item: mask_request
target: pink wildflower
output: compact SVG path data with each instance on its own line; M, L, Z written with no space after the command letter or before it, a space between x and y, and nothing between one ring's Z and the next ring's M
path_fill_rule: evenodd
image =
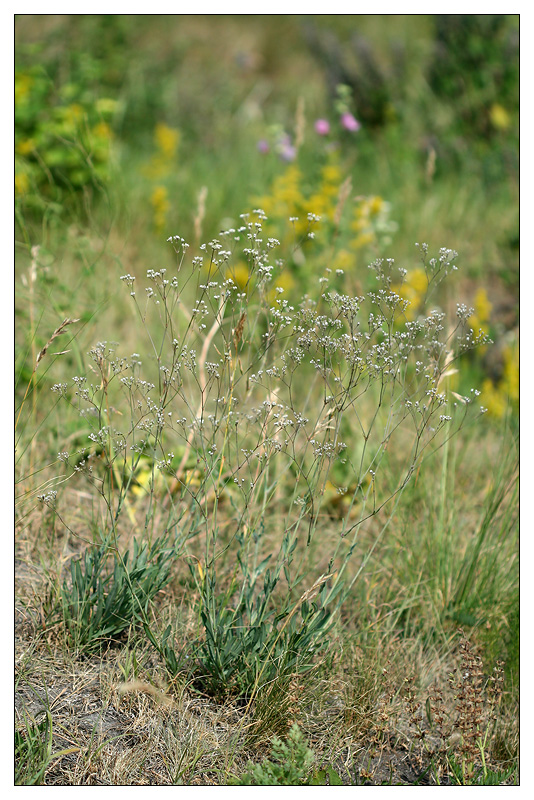
M354 132L358 131L361 126L360 124L350 112L344 112L341 117L341 123L344 128L349 131Z
M330 125L328 121L324 119L317 119L314 126L316 133L322 136L328 135L330 131Z

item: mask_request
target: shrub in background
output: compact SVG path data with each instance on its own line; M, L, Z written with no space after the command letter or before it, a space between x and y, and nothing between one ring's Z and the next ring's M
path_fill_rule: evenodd
M43 213L48 207L60 214L67 199L73 199L90 191L99 192L109 181L110 150L113 138L112 121L117 105L116 101L108 97L99 97L92 94L84 83L56 85L41 66L15 70L15 186L17 203L28 211Z

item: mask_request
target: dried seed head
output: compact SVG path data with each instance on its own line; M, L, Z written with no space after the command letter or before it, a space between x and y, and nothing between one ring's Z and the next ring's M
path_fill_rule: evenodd
M69 325L76 323L80 321L79 319L70 319L66 318L61 324L53 333L51 337L46 344L41 350L37 356L36 360L35 369L46 354L48 349L54 340L60 335L65 332L65 328Z

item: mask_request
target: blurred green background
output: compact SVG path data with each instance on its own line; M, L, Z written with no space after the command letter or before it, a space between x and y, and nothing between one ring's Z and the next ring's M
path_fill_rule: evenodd
M303 293L309 277L329 266L351 272L356 290L368 280L367 263L377 257L392 257L409 270L403 291L415 310L424 288L413 243L426 241L434 251L443 245L458 250L462 272L454 300L474 306L473 327L489 333L497 344L469 360L466 381L484 383L484 402L495 418L518 403L517 317L518 313L518 15L16 15L16 127L15 184L17 269L20 276L29 269L32 247L39 246L32 302L42 299L41 313L29 321L29 283L17 283L17 320L34 338L17 335L18 374L28 374L31 348L40 348L65 315L83 318L88 343L94 340L108 313L119 334L124 316L115 294L119 274L140 274L168 258L166 238L177 233L195 246L239 220L239 214L261 205L270 219L270 232L285 243L306 230L288 231L287 217L320 214L323 239L291 247L285 290ZM83 335L77 359L83 360Z

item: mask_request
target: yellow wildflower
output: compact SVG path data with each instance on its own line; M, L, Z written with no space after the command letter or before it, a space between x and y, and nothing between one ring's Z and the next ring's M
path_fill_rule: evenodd
M507 398L505 393L500 386L495 386L491 380L488 378L482 383L481 399L489 414L494 417L501 418L505 414L507 407Z
M155 180L160 179L171 171L180 139L180 132L162 123L158 123L155 128L154 134L154 138L157 148L157 152L141 170L149 179Z
M151 202L154 212L154 223L156 230L160 233L162 232L165 226L167 213L170 207L170 204L168 200L168 193L166 187L159 185L155 187L151 196Z
M491 106L489 114L492 125L499 130L506 130L510 127L511 121L510 115L502 105L496 103Z
M379 196L375 196L369 199L368 204L369 211L371 215L376 215L380 213L383 209L384 205L383 199Z
M35 143L33 139L26 139L19 143L16 148L17 152L21 155L27 155L34 151L35 147Z
M244 291L248 285L250 278L250 272L248 267L244 261L239 261L227 271L226 278L231 278L241 291Z
M407 308L404 313L407 319L410 320L414 318L416 312L420 306L428 287L428 279L425 272L422 268L417 268L408 273L403 285L395 285L391 288L404 300L407 300L410 304Z
M19 173L15 175L15 192L17 196L24 196L28 191L30 185L28 175L25 173Z
M287 271L284 271L276 280L273 287L269 293L269 300L272 304L282 293L276 290L281 288L285 291L290 291L295 285L295 281L291 274Z
M110 126L106 122L101 121L93 127L92 132L96 137L106 139L111 139L112 133Z
M495 385L489 377L483 382L481 399L489 414L497 418L502 418L510 405L517 411L519 400L519 353L517 343L505 346L503 353L504 363L502 379Z
M29 94L34 81L33 77L26 73L18 73L15 77L15 103L19 103L27 98Z
M304 201L299 186L301 174L296 166L290 165L283 174L274 179L271 191L269 194L254 201L255 204L263 209L268 217L285 220L289 216L298 216L298 212Z
M292 275L287 271L283 271L280 275L276 280L274 284L274 288L281 288L285 290L291 290L295 285L295 281Z
M169 160L174 159L179 142L180 136L179 131L162 123L157 123L154 136L158 148L163 157Z
M352 249L357 250L373 242L375 238L374 234L371 230L366 232L363 232L358 236L350 241L349 245Z
M329 212L333 210L332 204L324 193L319 192L312 195L307 202L306 205L308 211L322 218L328 216Z
M300 190L299 185L301 175L299 170L295 166L290 166L280 180L275 181L275 186L274 197L281 203L286 205L289 211L296 211L299 205L303 200Z
M507 346L504 351L504 371L503 382L511 401L516 405L519 401L519 349L516 343L514 346Z
M475 296L474 304L475 312L478 318L483 322L489 321L491 313L493 307L491 302L489 301L486 290L481 287L478 290Z
M321 182L318 190L311 195L307 200L301 200L304 201L306 213L310 212L324 219L333 219L337 203L342 175L339 165L336 163L329 163L322 168L321 173ZM307 226L304 224L300 226L305 230Z
M342 176L340 168L337 164L328 164L323 167L321 171L322 179L324 184L335 184L337 185L341 182Z
M332 266L333 270L334 269L348 270L355 266L355 255L346 249L342 249L335 255Z
M468 323L477 336L480 330L486 335L487 335L489 331L488 324L492 308L492 305L488 298L487 294L484 288L479 288L475 296L474 305L475 313L469 318ZM481 348L481 353L486 349L485 346Z
M74 103L64 109L64 117L66 122L73 124L78 122L82 119L84 112L82 106L76 103Z
M422 295L428 290L428 279L425 271L421 268L417 268L408 274L406 283L416 295Z

